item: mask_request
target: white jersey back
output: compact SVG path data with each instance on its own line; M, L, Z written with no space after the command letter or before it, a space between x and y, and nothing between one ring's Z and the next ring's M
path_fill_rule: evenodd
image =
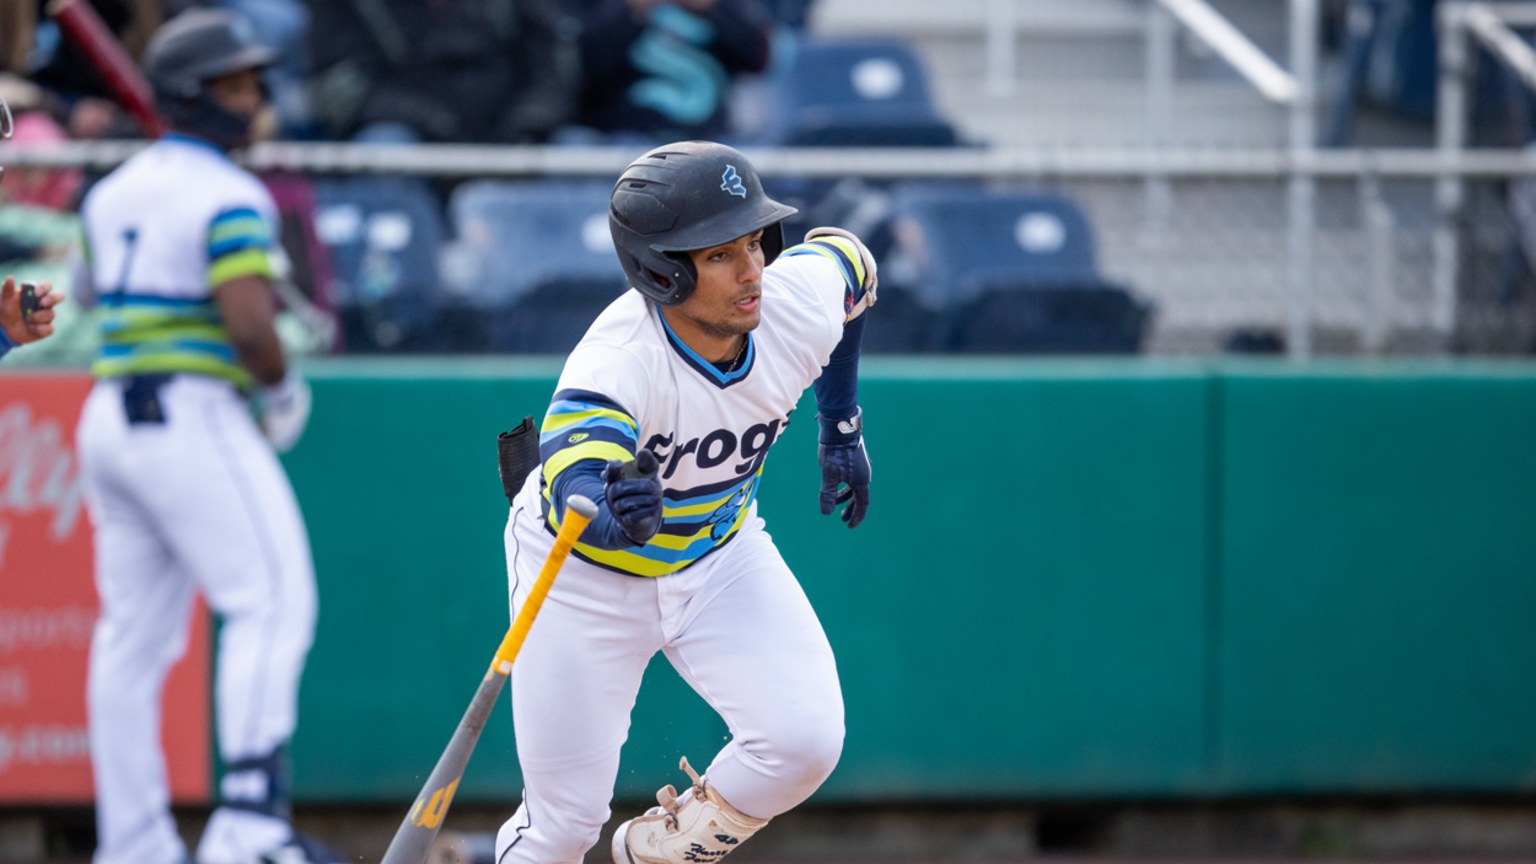
M215 286L244 275L272 276L271 253L278 211L263 184L205 141L174 135L165 137L129 159L92 189L81 205L93 283L104 308L102 356L92 370L99 376L157 372L192 372L246 383L249 379L234 354L212 297Z

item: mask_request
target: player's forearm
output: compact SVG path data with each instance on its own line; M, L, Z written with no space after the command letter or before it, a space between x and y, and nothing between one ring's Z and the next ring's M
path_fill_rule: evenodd
M857 411L857 381L860 351L866 316L861 315L846 324L842 338L813 386L818 412L821 416L839 419L847 419Z
M272 386L282 381L287 373L287 364L283 350L275 332L269 330L266 335L255 334L243 340L236 340L232 335L232 342L237 356L242 364L257 382L263 386Z
M272 293L269 281L264 277L252 275L234 278L218 286L215 295L222 319L237 357L258 383L264 386L271 386L283 380L287 370L286 359L273 324Z

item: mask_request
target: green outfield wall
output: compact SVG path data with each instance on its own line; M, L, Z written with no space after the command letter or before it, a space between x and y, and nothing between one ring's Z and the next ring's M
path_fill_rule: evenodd
M869 358L860 385L875 476L869 518L856 532L818 513L813 408L809 395L767 463L761 513L820 613L838 656L847 701L848 737L842 763L814 800L822 803L1014 800L1291 794L1536 792L1536 364L1327 364ZM303 801L407 801L414 795L457 722L508 623L501 541L506 509L496 472L495 434L545 406L559 368L556 360L312 363L316 407L307 437L286 459L311 530L323 604L294 746L296 795ZM621 765L618 796L641 800L678 776L680 754L702 766L726 739L726 730L661 660L652 665ZM520 789L506 695L460 788L459 800L515 801Z

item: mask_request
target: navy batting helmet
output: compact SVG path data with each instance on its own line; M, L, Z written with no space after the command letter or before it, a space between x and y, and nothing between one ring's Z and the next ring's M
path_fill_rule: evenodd
M245 19L225 9L192 8L174 17L155 33L145 50L144 68L160 108L174 127L204 137L227 149L243 144L253 118L238 116L215 103L205 86L209 80L248 69L262 69L275 61L274 51L256 41L255 31Z
M716 142L686 141L655 148L632 162L619 177L610 200L610 229L617 252L631 286L658 303L671 306L685 301L697 286L697 271L686 252L716 246L763 229L764 264L772 262L784 248L782 221L798 211L766 196L756 170L741 152Z

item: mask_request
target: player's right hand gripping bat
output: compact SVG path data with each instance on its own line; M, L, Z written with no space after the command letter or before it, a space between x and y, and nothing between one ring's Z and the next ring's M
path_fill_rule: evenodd
M597 506L585 496L571 495L554 543L527 598L497 651L469 706L410 811L400 826L386 851L381 864L425 864L471 754L494 707L502 687L511 671L513 662L559 570L579 536L597 512Z

